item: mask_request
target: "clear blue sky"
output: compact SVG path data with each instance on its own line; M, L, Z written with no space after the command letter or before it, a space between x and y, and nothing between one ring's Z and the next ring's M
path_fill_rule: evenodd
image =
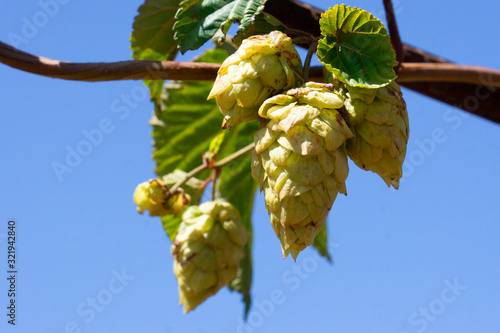
M252 292L254 303L247 326L242 327L240 295L223 290L187 316L181 312L170 252L170 243L158 219L137 214L131 197L136 184L154 176L149 120L153 106L143 94L142 82L81 83L46 78L0 66L0 332L186 332L191 333L216 332L497 332L500 325L500 267L497 262L500 255L500 126L404 89L411 129L404 179L398 191L389 190L377 175L359 170L353 164L347 181L348 197L338 197L327 221L335 264L328 264L309 249L299 255L297 262L282 259L279 243L269 223L262 196L257 197L254 215L254 278ZM3 1L0 6L0 41L9 42L9 33L22 35L23 26L37 18L39 26L18 47L26 52L67 61L113 61L130 59L129 38L134 17L142 0L88 2L67 0L44 22L39 1ZM402 38L408 43L460 63L500 68L498 37L499 1L465 1L395 0ZM7 220L16 218L18 236L17 315L15 328L7 324L6 238ZM101 126L104 134L88 148L90 152L59 180L52 169L53 162L64 162L68 149L75 149L86 140L85 134ZM347 1L382 18L382 1ZM335 2L319 1L314 4L325 9ZM117 105L128 112L115 113Z

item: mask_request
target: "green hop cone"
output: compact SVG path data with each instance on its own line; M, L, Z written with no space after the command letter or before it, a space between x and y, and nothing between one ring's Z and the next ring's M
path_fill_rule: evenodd
M402 166L405 158L409 132L409 124L408 115L402 93L397 83L393 82L386 86L376 89L371 89L347 86L331 77L326 79L331 81L345 98L345 119L355 135L353 139L347 141L346 148L348 156L354 161L357 166L365 170L370 170L376 173L385 181L388 186L392 185L395 189L399 189L399 181L403 175Z
M180 303L184 308L185 313L192 310L236 277L239 262L244 256L244 245L248 242L249 234L241 222L241 218L237 209L229 203L221 200L205 202L199 206L191 206L185 211L171 250L174 260L174 271L179 285Z
M333 85L308 82L304 87L289 90L285 94L277 95L266 100L259 110L259 116L269 120L255 135L255 146L252 164L252 175L264 192L266 205L274 231L280 240L284 259L290 254L295 260L300 251L312 244L323 225L338 193L346 194L345 181L349 172L344 142L353 135L338 111L344 104L343 99L333 91Z
M174 214L176 215L181 212L186 205L188 205L191 199L190 196L180 189L174 193L170 193L167 186L159 180L155 179L144 182L138 185L135 190L133 198L135 203L136 203L138 212L142 214L145 210L149 211L150 216L162 216L170 214Z
M220 68L215 83L207 99L215 98L220 110L224 117L223 128L231 128L244 121L253 121L258 119L257 114L259 107L266 99L280 91L298 86L302 83L301 72L301 60L290 38L278 31L274 31L267 35L253 36L243 41L238 50L224 61Z

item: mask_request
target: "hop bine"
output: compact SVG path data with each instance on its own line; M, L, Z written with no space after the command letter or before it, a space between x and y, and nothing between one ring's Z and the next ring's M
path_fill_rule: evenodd
M267 35L254 36L244 40L238 50L224 61L220 68L215 83L207 99L215 98L220 110L224 117L223 128L231 128L244 121L253 121L258 119L258 110L260 106L266 99L280 91L298 86L302 83L300 58L290 38L277 30Z
M333 85L309 82L303 87L290 90L283 94L267 99L259 110L259 115L268 120L255 135L255 146L252 164L252 174L255 180L259 182L261 191L264 191L266 205L274 231L280 240L284 258L291 254L295 260L300 251L311 245L324 223L338 193L346 194L345 182L349 171L344 144L347 139L354 136L338 111L344 104L342 97L335 93Z
M395 189L399 189L399 181L403 174L402 167L405 158L409 132L409 124L408 115L402 93L397 83L393 82L386 86L376 89L353 87L340 82L333 77L327 77L327 81L331 81L345 98L344 117L355 136L346 143L347 154L355 163L359 167L365 170L370 170L378 174L388 186L392 185Z
M241 218L237 209L229 203L221 200L203 203L199 206L191 206L185 211L171 250L174 260L174 270L179 286L180 304L184 306L184 313L192 310L236 277L239 262L244 256L244 245L248 242L249 234L241 222Z

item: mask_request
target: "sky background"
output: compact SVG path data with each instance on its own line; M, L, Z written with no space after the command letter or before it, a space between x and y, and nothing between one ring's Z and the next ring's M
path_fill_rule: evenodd
M155 176L149 122L153 107L146 95L141 81L90 83L57 80L29 74L0 64L0 332L152 332L156 333L251 332L497 332L500 325L500 176L500 126L404 89L409 114L410 132L404 178L398 191L388 189L377 175L357 169L353 163L347 183L348 197L339 195L327 220L334 265L318 257L314 249L306 249L294 263L292 258L284 259L265 210L263 196L257 196L253 217L254 228L252 306L247 325L242 324L243 305L238 294L224 289L187 316L181 312L170 252L170 242L158 218L138 214L131 197L137 184ZM3 1L0 5L0 40L12 45L11 34L23 36L22 27L36 19L40 26L18 45L21 50L46 57L75 62L130 60L129 39L134 18L142 1L61 1L56 12L43 23L43 1ZM403 41L456 62L499 69L498 20L500 1L460 1L402 0L394 2ZM17 221L17 326L7 324L6 236L9 218ZM53 162L64 163L67 153L86 140L86 133L102 126L107 133L60 181L52 169ZM371 12L384 20L382 1L346 1ZM327 1L314 1L315 6L326 9L336 3ZM127 113L115 113L117 105L128 109ZM132 97L128 106L122 98Z

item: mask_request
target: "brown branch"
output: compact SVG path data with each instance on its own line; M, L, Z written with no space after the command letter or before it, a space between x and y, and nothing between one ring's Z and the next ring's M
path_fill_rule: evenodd
M395 15L394 9L393 7L392 0L383 0L387 20L389 29L391 43L395 52L396 56L396 61L397 59L399 65L404 61L404 46L400 37Z
M414 82L444 82L467 83L482 85L486 85L490 87L496 87L500 88L500 71L493 69L476 66L459 65L448 63L401 63L400 74L397 80L399 83Z
M4 43L0 42L0 62L15 68L28 72L49 77L71 80L96 82L97 81L103 81L151 79L196 80L214 80L218 69L220 65L208 63L163 61L151 61L147 60L137 61L125 61L109 63L76 63L64 62L36 56L23 52Z
M81 81L105 81L151 79L191 80L199 81L215 79L219 65L210 63L161 61L138 60L107 63L72 63L35 56L18 50L10 46L0 42L0 61L12 67L25 71L54 78ZM403 63L398 78L398 82L455 82L484 84L484 77L488 76L490 86L500 87L500 71L481 67L468 66L445 63ZM311 67L311 80L321 81L323 77L322 66Z

